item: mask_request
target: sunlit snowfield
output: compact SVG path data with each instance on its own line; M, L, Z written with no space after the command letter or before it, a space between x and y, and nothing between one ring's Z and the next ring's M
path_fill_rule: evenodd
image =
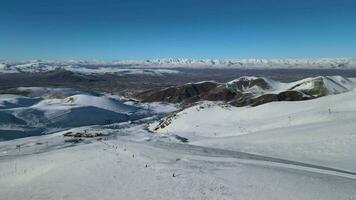
M144 104L121 99L116 96L104 96L85 93L72 89L34 88L19 88L31 93L32 98L16 95L1 95L1 136L3 140L0 144L0 195L8 199L213 199L352 199L356 196L355 171L356 138L354 121L356 120L356 93L353 91L302 102L274 102L255 107L233 107L217 102L204 102L177 113L170 125L153 133L152 128L157 124L156 120L164 114L176 110L173 105L155 103L151 104ZM19 138L35 132L43 136ZM86 134L84 138L74 134Z

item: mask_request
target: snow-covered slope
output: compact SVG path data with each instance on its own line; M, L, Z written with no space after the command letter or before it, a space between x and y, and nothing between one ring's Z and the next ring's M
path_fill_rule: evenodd
M126 104L122 101L103 96L97 96L84 93L67 96L75 92L75 90L66 88L20 88L20 90L29 92L30 96L34 94L41 94L41 97L26 97L18 95L0 95L0 139L12 139L27 136L44 134L54 128L61 129L90 125L99 125L115 123L138 119L146 115L145 113L140 113L141 108L133 105ZM49 90L48 94L41 92ZM59 98L53 98L54 95ZM14 129L16 131L10 134Z
M320 76L320 77L311 78L303 79L303 80L288 84L289 88L287 89L292 90L301 91L301 92L313 90L320 87L323 93L322 96L325 94L326 95L343 93L349 91L354 90L356 87L356 83L354 79L350 79L339 76L328 76L324 77Z
M261 154L267 154L290 159L305 159L331 165L339 165L330 161L333 160L345 161L341 165L350 169L356 166L355 162L351 161L350 155L356 154L356 134L352 131L356 128L354 122L356 119L356 92L353 91L336 95L332 95L308 101L288 102L274 102L255 107L231 107L223 103L209 102L203 102L195 106L186 109L164 119L158 124L156 123L151 125L151 129L158 134L185 137L191 144L250 152Z
M146 120L141 123L122 123L109 126L94 126L80 127L47 135L0 142L0 196L12 200L28 199L44 200L49 199L88 200L101 199L105 200L118 199L229 199L254 200L261 199L292 200L309 199L316 200L353 199L356 195L356 158L356 137L355 133L356 107L356 91L335 95L331 95L310 101L288 102L275 102L255 107L236 108L220 103L206 102L179 112L170 125L154 134L147 130ZM67 139L62 135L69 131L111 133L112 137L85 139L83 143L63 142ZM184 142L183 137L189 139Z
M269 94L270 93L275 94L286 91L297 91L302 92L307 95L315 96L316 97L334 94L342 93L354 90L356 87L356 80L353 78L346 78L339 76L320 76L318 77L306 78L301 80L289 83L284 83L276 81L263 77L241 77L226 83L226 88L233 92L238 93L249 93L253 95Z
M135 95L135 98L145 102L158 102L162 101L172 103L178 103L187 106L200 101L223 101L235 106L256 106L275 101L297 101L308 100L324 96L343 93L354 90L356 87L356 79L352 78L346 78L339 76L321 76L303 79L298 81L287 83L277 81L264 77L244 76L237 79L225 83L220 83L212 81L199 82L195 83L189 83L181 85L168 87L161 89L154 89L142 92Z
M49 97L28 107L19 107L0 110L0 124L17 122L18 126L0 127L0 135L18 134L23 137L30 135L20 130L29 122L12 115L17 111L22 111L20 117L32 120L41 115L46 122L51 121L57 126L76 126L47 135L41 135L37 129L30 129L32 137L0 142L0 198L13 200L28 199L44 200L51 199L85 200L138 199L227 199L255 200L260 199L292 200L309 199L316 200L353 199L356 195L356 136L355 132L356 108L356 90L340 94L331 95L308 101L284 102L274 102L255 107L232 107L220 102L203 102L195 106L182 110L166 120L165 126L158 129L153 133L148 130L148 125L156 118L152 115L134 122L125 122L106 125L101 125L97 119L102 119L108 116L123 114L115 109L129 111L139 103L133 102L124 103L130 108L123 107L112 98L87 94L76 94L56 99ZM153 105L153 109L147 104L139 108L150 110L168 110L164 107ZM81 134L85 133L102 135L89 138L74 135L68 136L67 133ZM90 126L82 126L85 120L96 125ZM33 120L36 126L42 124Z
M169 73L177 73L177 71L164 69L156 70L152 70L150 69L165 68L185 68L189 67L198 68L239 68L244 69L248 68L257 69L294 68L309 69L356 69L356 63L355 59L343 58L325 58L323 59L204 59L162 59L148 60L126 61L112 61L108 62L100 61L46 61L36 60L25 62L6 62L0 63L0 72L5 73L30 72L40 72L54 70L59 68L82 73L108 73L131 74L146 74L159 75Z
M41 100L41 98L31 98L18 95L14 95L2 94L0 96L0 110L3 109L13 108L18 107L25 107L33 105Z
M127 200L148 199L162 200L205 199L248 200L269 199L282 200L287 199L294 200L307 199L320 200L351 199L356 195L354 179L319 170L311 170L271 164L263 162L233 158L234 152L223 154L209 152L208 148L199 148L171 145L158 148L146 142L138 142L122 141L125 137L119 136L119 140L112 140L90 144L57 149L51 151L24 156L10 157L0 160L0 193L4 198L13 200L30 199L42 200L53 199L84 200L104 200L123 199ZM21 152L47 145L46 141L52 142L61 138L45 138L42 144L36 145L36 141L28 141L28 147L22 147ZM12 144L2 144L6 148ZM130 132L131 138L134 133Z
M104 109L109 110L116 112L132 112L136 110L136 108L135 107L126 105L121 102L114 100L104 96L94 96L86 94L79 94L71 96L70 96L63 99L47 99L42 101L35 105L31 106L31 108L48 111L49 112L59 110L67 110L72 108L89 106L93 106Z
M192 137L195 135L198 137L218 137L233 136L280 128L289 128L294 126L333 121L337 120L342 121L356 116L356 103L354 100L356 97L356 92L352 91L342 94L334 95L306 101L290 102L273 102L255 107L233 107L221 102L201 102L196 105L183 110L162 120L163 123L167 118L169 122L165 128L157 128L158 133L174 132L180 134L185 137ZM151 127L156 128L156 126Z

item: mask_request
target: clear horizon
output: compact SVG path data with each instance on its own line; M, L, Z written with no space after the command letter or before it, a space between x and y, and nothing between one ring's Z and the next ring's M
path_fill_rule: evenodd
M356 58L356 57L314 57L310 58L302 57L294 58L290 57L282 58L260 58L258 57L254 58L250 57L242 58L197 58L175 57L161 57L163 58L159 58L137 59L48 59L44 58L18 59L4 59L0 58L0 61L19 62L41 61L66 62L72 61L77 62L83 61L94 62L112 62L139 61L144 61L148 60L152 61L157 60L180 59L180 60L187 59L196 61L201 60L325 60L329 59L332 60L343 60L341 59L350 60L355 60Z
M225 0L221 1L213 0L172 0L168 1L158 0L122 0L118 1L110 0L103 0L99 2L92 0L39 0L35 1L5 0L0 2L0 24L2 28L0 38L0 59L9 60L31 60L35 59L50 60L138 60L166 58L217 59L247 59L251 58L272 59L281 59L356 58L356 2L352 0L313 0L309 1L275 0L267 2L260 0Z

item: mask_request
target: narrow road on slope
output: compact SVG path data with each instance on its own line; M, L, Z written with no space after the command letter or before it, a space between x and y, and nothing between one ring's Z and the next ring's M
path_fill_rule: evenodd
M295 161L290 160L271 157L248 153L237 151L227 150L208 147L197 146L195 145L175 143L157 142L151 142L150 145L156 147L183 154L203 156L210 157L218 157L233 158L245 160L262 161L269 163L282 164L294 169L326 174L331 175L344 177L352 179L356 179L356 172L354 172L323 166L311 164Z

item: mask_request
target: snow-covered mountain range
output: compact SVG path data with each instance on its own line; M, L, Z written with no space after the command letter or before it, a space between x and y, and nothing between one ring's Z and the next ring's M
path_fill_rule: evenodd
M31 87L16 88L17 94L0 94L0 141L0 180L0 194L8 199L107 199L168 199L211 199L268 199L285 200L313 199L318 200L353 199L356 195L356 133L356 102L355 79L338 76L321 76L304 79L295 82L285 83L262 77L249 77L245 76L219 85L237 93L257 95L273 94L286 89L304 93L324 91L322 97L304 101L275 101L256 106L235 107L221 101L199 101L189 107L181 108L171 104L156 103L145 103L127 100L115 95L86 92L71 88ZM212 81L185 84L184 86L210 85L214 86ZM165 126L157 127L162 121L166 121ZM168 117L160 118L169 113Z
M3 73L30 72L39 72L55 70L59 68L77 72L92 73L108 73L119 72L124 69L151 68L218 68L267 69L293 68L324 69L356 69L356 59L348 58L334 58L312 59L187 59L169 58L167 59L141 60L117 61L50 61L36 60L20 62L0 61L0 72ZM166 74L170 72L162 72Z

